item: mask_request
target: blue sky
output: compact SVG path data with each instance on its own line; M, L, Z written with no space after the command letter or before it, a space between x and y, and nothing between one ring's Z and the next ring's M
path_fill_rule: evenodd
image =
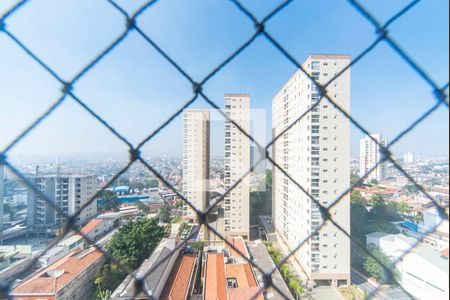
M74 93L133 143L137 144L194 95L189 82L136 33L131 33L124 41L75 85ZM33 0L7 21L8 29L62 77L69 80L124 30L124 18L105 0ZM253 24L227 0L161 0L139 18L138 25L185 70L196 80L202 79L250 37L254 31ZM352 115L371 132L379 132L391 139L436 102L431 89L386 43L381 43L376 49L352 69ZM301 62L311 53L344 53L356 56L376 39L373 27L344 0L297 0L268 23L267 30ZM4 34L0 33L0 148L4 147L61 96L60 86L50 75L26 55ZM219 105L223 105L223 94L228 93L251 93L253 107L268 110L267 132L270 133L270 112L272 98L295 71L295 67L264 39L260 38L204 86L205 93ZM125 153L127 148L69 97L61 107L12 150L12 154L113 153ZM449 71L448 0L434 0L422 2L392 26L390 31L395 40L440 84L447 84ZM393 148L398 156L407 151L433 155L448 155L448 110L443 107ZM176 154L181 152L181 118L179 118L144 148L144 152L151 155ZM368 0L362 2L382 21L386 21L409 1ZM242 2L259 17L263 17L282 1L268 0L248 0ZM221 133L216 128L213 132L213 151L218 155L221 151ZM131 13L144 1L116 1ZM352 153L357 153L358 140L363 134L356 129L352 129ZM15 1L1 0L0 13L12 5ZM192 107L209 107L204 101L200 100Z

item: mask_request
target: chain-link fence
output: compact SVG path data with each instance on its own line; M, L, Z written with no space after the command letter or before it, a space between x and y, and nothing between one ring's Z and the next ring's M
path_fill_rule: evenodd
M152 8L159 1L155 0L148 1L132 14L112 0L105 0L124 17L124 30L116 39L107 46L71 79L64 79L8 28L8 21L11 16L20 12L21 8L33 0L23 0L18 2L0 17L0 34L7 37L17 45L17 51L23 51L52 76L61 86L61 95L48 109L6 147L0 153L0 163L24 182L30 190L39 193L39 188L8 160L8 154L13 147L24 139L50 115L54 113L63 102L72 101L77 103L97 120L99 124L105 127L129 148L129 163L111 179L105 187L90 199L76 214L68 216L64 231L47 249L29 263L28 269L32 268L42 256L68 233L75 230L90 244L97 245L81 232L75 229L75 222L81 211L98 198L101 193L108 188L136 162L140 162L154 175L197 213L199 224L205 226L231 248L236 248L232 244L207 222L207 217L241 181L244 177L249 175L258 164L262 163L263 159L258 162L236 182L210 207L204 211L199 210L148 162L141 155L141 149L197 100L203 99L233 124L266 155L268 161L288 178L319 207L323 221L321 226L315 230L283 259L271 272L266 272L260 268L256 262L246 258L250 264L264 275L264 286L261 291L272 288L285 298L290 299L271 279L275 271L284 264L310 239L328 222L332 224L341 231L358 247L382 266L387 275L376 289L366 296L371 299L381 288L383 283L393 281L402 287L401 282L397 282L392 266L396 266L398 262L422 243L424 238L420 239L391 265L385 265L348 232L335 222L330 212L346 195L363 182L381 163L389 162L421 192L430 200L439 213L442 220L449 220L446 210L392 157L391 148L442 106L448 109L449 104L447 95L448 83L442 86L435 82L429 74L417 64L411 56L398 44L389 31L393 24L422 1L415 0L394 15L383 25L359 1L353 0L346 1L366 19L375 29L374 42L351 61L349 65L323 86L307 72L299 61L284 48L266 29L265 25L281 11L287 9L294 0L285 1L265 17L260 20L238 0L230 0L241 13L243 18L248 18L253 22L255 29L253 35L233 53L209 73L204 79L196 80L190 75L175 61L147 34L140 28L138 23L140 16ZM432 107L408 127L397 135L386 147L373 138L373 142L380 147L383 157L374 168L335 200L329 207L325 207L317 200L271 157L269 151L275 142L310 112L326 101L332 104L355 126L366 135L371 136L368 130L342 107L337 102L327 91L327 87L351 67L357 64L376 48L381 43L385 43L407 63L429 86L436 100ZM150 45L182 75L192 87L194 93L191 98L152 133L139 144L135 146L92 109L73 90L79 80L87 74L119 45L125 41L131 32L135 32ZM243 130L204 92L203 86L220 72L227 65L254 43L258 39L265 39L291 63L305 74L319 89L321 99L277 136L267 145L261 145L248 133ZM165 259L169 259L172 253L148 270L145 275L135 279L136 294L149 291L144 287L144 279L155 270ZM11 298L10 293L15 280L22 275L19 274L0 285L0 294L2 298ZM136 277L134 272L101 247L97 247L99 251L129 274ZM44 201L61 215L65 214L44 194ZM198 233L194 232L180 243L174 251L183 247L189 239ZM425 236L435 231L440 224L428 232ZM245 257L239 250L234 249L240 254Z

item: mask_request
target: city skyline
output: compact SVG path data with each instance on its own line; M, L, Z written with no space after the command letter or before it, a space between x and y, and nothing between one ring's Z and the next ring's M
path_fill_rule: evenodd
M385 0L311 1L263 0L131 0L5 0L0 2L0 298L52 299L275 300L447 299L449 295L449 127L448 103L449 41L449 1Z
M133 143L138 143L188 100L192 94L190 85L163 59L131 33L130 39L114 51L74 87L75 93ZM69 1L63 4L31 3L8 21L8 28L18 36L46 62L65 78L69 78L99 52L122 28L123 20L105 4ZM141 26L184 68L196 78L201 78L237 48L253 30L251 26L228 2L203 5L202 1L192 1L187 5L181 1L167 2L162 1L142 17ZM371 132L378 132L390 140L434 103L432 92L413 71L382 43L368 58L357 64L353 71L352 115ZM346 53L356 56L375 39L372 28L346 4L328 0L320 3L292 4L293 8L284 12L267 26L295 56L300 62L310 53ZM8 128L0 137L0 148L4 147L46 109L59 95L60 87L33 62L23 54L13 55L19 49L4 37L0 37L0 44L5 54L0 60L3 72L0 76L0 95L3 101L0 116L0 128ZM127 153L127 149L90 116L69 98L60 108L11 151L8 155L27 154L104 153ZM270 137L270 102L275 93L296 69L270 45L262 39L255 43L204 87L205 94L222 106L222 94L246 92L252 95L253 107L268 110L267 132ZM420 3L421 8L408 15L408 27L400 23L394 25L392 32L409 49L413 49L416 60L440 82L444 81L448 73L448 44L436 38L448 34L448 19L445 15L421 22L428 13L446 14L448 3L427 1ZM396 146L393 150L400 158L406 151L431 155L448 155L448 126L445 109L439 109L434 115ZM178 118L157 137L157 141L142 149L144 154L155 155L168 154L166 149L180 155L182 151L181 136L177 127L182 127L182 119ZM302 29L291 11L302 12L302 22L314 23L318 11L330 20L330 24L316 24L314 34ZM385 1L378 7L371 7L381 19L386 19L402 4ZM258 6L249 1L248 5L259 16L270 10L278 1L272 1ZM353 128L351 153L354 157L358 152L359 139L365 135ZM210 13L231 27L207 26ZM203 36L211 36L214 51L208 51L204 44ZM218 142L213 144L212 155L219 155L224 146ZM25 19L36 23L40 29L39 34L26 25ZM46 16L61 26L57 29L44 22ZM195 23L184 27L191 14L198 16ZM192 108L209 108L201 98ZM128 9L135 8L135 3L121 3ZM82 26L75 21L77 16L85 18ZM352 21L344 24L336 22L341 17ZM0 4L0 12L8 6L7 1ZM180 136L179 142L173 142L173 134ZM149 78L145 82L136 80L139 76ZM152 26L154 22L163 22L164 26ZM164 23L168 16L175 24ZM173 48L172 39L180 42ZM185 59L185 52L190 53L191 58ZM379 122L381 117L392 122ZM412 43L420 37L422 43ZM313 43L302 43L307 38ZM63 34L68 29L72 35ZM25 82L27 89L20 88ZM437 42L441 47L433 47Z

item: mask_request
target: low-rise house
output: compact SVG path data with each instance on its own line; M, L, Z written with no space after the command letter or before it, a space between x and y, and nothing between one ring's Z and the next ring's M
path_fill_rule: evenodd
M18 285L12 290L11 295L15 300L34 300L38 299L43 300L64 300L89 299L92 295L94 291L94 280L105 260L103 253L93 248L91 248L77 254L71 254L66 256L49 266L45 268Z
M80 233L88 239L89 241L96 242L110 232L119 225L120 213L106 213L108 214L103 214L92 220L81 229Z
M85 249L85 245L84 241L82 237L78 235L74 235L65 239L60 242L55 246L50 249L40 257L38 263L40 267L46 267L54 263L63 257L73 252L79 252L84 249Z
M186 254L184 253L179 255L173 267L164 289L160 298L160 300L185 300L189 299L192 292L196 283L195 281L196 275L196 267L198 259L197 255L193 254Z
M422 212L423 216L423 222L421 222L418 231L426 235L424 241L432 247L439 251L449 248L449 221L444 219L439 213L439 211L434 207L429 207Z
M219 247L215 247L207 248L205 260L204 279L204 289L203 294L205 300L239 300L248 299L263 300L264 297L252 267L244 258L250 258L248 250L242 238L239 237L226 239L233 247L231 247L225 243L223 248ZM239 252L232 248L238 248Z
M121 217L124 218L130 218L135 217L139 214L139 210L137 206L131 205L125 205L125 204L120 207L119 210L120 214L121 212Z
M412 249L417 243L416 239L400 234L389 234L376 232L367 235L367 245L372 244L376 246L387 256L393 261L398 261L397 268L399 275L399 279L404 289L413 296L418 299L448 299L449 288L448 277L449 270L448 259L428 245L423 243Z

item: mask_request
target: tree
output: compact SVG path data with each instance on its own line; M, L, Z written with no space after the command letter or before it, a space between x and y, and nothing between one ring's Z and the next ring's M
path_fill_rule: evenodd
M374 194L376 195L373 195L370 201L371 206L374 208L379 207L385 205L385 200L383 196L384 195L378 194Z
M395 277L395 270L394 272L395 267L391 260L376 246L371 244L367 249L373 256L368 256L364 264L364 270L369 274L379 280L385 283L391 283ZM393 279L390 273L386 271L386 269L390 270L394 275ZM378 262L379 260L382 264L382 265ZM378 260L376 260L372 257L374 257Z
M400 232L395 225L387 221L380 220L382 221L378 221L372 222L370 228L370 232L382 232L390 234L396 234L400 233Z
M403 189L403 190L405 193L410 195L418 193L420 191L418 187L414 184L410 184L406 185Z
M115 193L109 190L105 190L100 194L99 198L102 199L99 201L103 204L99 206L101 211L109 211L111 210L116 211L119 205L118 198Z
M353 186L358 183L361 179L357 174L352 173L350 177L350 182L352 187Z
M429 185L432 186L443 184L442 183L441 179L433 178L429 179L425 182ZM436 173L436 170L435 171Z
M378 221L399 221L403 220L399 214L397 208L397 203L393 202L391 202L382 204L381 203L375 204L371 210L370 215L371 220Z
M379 181L377 179L373 179L369 182L373 185L378 185L379 183Z
M145 214L148 214L150 210L148 205L140 201L138 201L137 204L138 209Z
M96 284L97 296L98 299L109 299L107 296L111 294L111 291L114 291L117 287L127 275L123 270L114 263L106 263L101 269L100 274L94 281L95 286Z
M130 184L129 176L127 175L124 175L120 176L117 180L117 185L120 186L129 186Z
M180 199L176 201L175 206L175 207L179 209L183 207L184 203L184 201Z
M359 190L353 190L351 194L351 204L356 205L365 205L366 201Z
M284 265L280 268L280 272L283 277L287 279L292 277L292 275L291 271L287 265Z
M159 181L155 179L151 179L153 180L147 180L146 182L146 186L149 188L158 188L159 186Z
M413 217L413 221L417 223L419 223L424 221L424 217L422 213L418 213L417 215Z
M195 241L191 243L191 247L194 249L198 250L199 251L203 251L204 247L204 242L200 241Z
M359 191L356 190L351 193L351 228L352 234L355 238L363 243L364 242L365 234L367 233L366 226L367 228L368 211L366 207L365 200Z
M404 216L409 215L411 214L412 210L410 206L407 202L397 202L396 205L396 209L399 214Z
M150 219L140 218L135 221L131 221L127 223L122 227L119 230L114 236L106 248L112 256L122 263L134 269L140 266L143 261L150 256L150 255L157 246L164 235L164 229L158 225L158 221L156 218Z
M97 293L97 299L104 300L109 300L111 296L112 293L111 290L98 290Z
M290 280L289 283L289 287L290 289L296 297L297 297L301 296L304 292L304 291L303 287L299 284L298 280Z
M159 215L161 222L168 223L170 223L172 219L171 220L172 208L170 205L165 205L159 209Z
M387 219L385 217L387 208L386 203L384 197L380 194L376 194L371 197L371 198L369 202L372 207L370 211L370 216L372 220L379 220L383 219L383 220Z

